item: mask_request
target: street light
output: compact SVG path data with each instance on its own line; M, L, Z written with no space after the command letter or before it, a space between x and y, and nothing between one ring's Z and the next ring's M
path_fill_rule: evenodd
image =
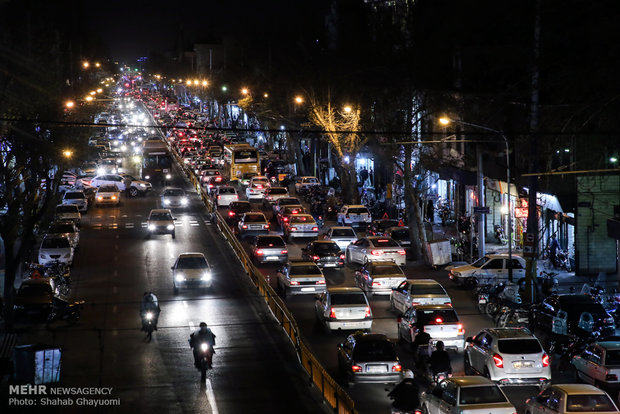
M207 80L203 80L202 82L202 86L204 87L208 86L208 82Z
M189 78L186 82L187 85L190 86L191 86L192 82Z
M65 158L70 159L72 157L73 153L73 151L68 149L64 149L62 153Z
M195 79L194 78L193 83L195 86L199 85L199 80Z
M99 62L96 62L95 65L95 67L99 68L101 66Z
M295 102L298 104L300 104L304 102L304 101L303 97L298 95L298 96L295 97Z
M507 211L508 239L508 254L509 264L508 268L509 280L511 282L513 281L512 260L512 230L511 207L510 180L510 166L509 145L508 140L502 131L491 128L485 126L452 119L445 117L439 118L439 123L445 126L451 123L456 123L481 129L499 134L504 141L505 145L507 168L506 166L507 186Z
M352 107L348 105L346 105L345 107L344 105L344 109L343 107L345 113L350 113L352 111Z
M241 92L243 95L248 95L249 91L247 88L243 88L242 87Z
M269 96L269 94L268 93L264 93L263 97L264 95L264 98L268 98Z
M65 107L69 109L73 108L75 105L75 103L74 102L70 100L65 103Z
M226 87L225 85L221 87L222 92L226 92L227 90L227 85Z
M88 61L84 61L82 65L84 69L88 69L90 65Z

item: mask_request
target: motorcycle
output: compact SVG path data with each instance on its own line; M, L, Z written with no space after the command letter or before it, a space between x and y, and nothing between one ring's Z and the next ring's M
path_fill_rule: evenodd
M198 354L199 368L201 372L201 378L203 381L206 377L206 371L211 368L212 362L213 351L210 345L206 342L201 342L198 346L194 351Z
M446 371L434 373L430 373L430 369L429 371L431 387L435 387L438 383L447 378L453 377L452 376L452 374Z
M155 329L155 317L154 313L149 311L144 314L143 321L142 320L143 326L143 330L147 333L148 337L151 337L152 333Z
M550 259L554 268L559 268L569 272L573 271L573 266L567 251L561 249L557 249L555 256Z
M70 303L58 300L53 303L52 309L50 313L47 318L47 325L59 319L66 320L69 325L73 325L77 323L80 318L83 307L84 301L77 301Z
M324 225L324 221L322 216L318 216L316 219L316 223L317 223L319 229L321 229Z
M486 306L489 301L490 290L491 286L489 285L484 285L476 288L475 298L477 303L478 309L480 313L485 313L486 309Z
M496 224L495 226L494 224L494 235L498 242L502 245L506 244L507 242L504 231L503 227L500 225Z

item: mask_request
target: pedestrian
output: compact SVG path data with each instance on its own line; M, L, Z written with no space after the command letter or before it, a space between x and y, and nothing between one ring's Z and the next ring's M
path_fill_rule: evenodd
M374 182L373 176L374 178L374 172L372 168L369 171L369 177L368 175L370 186L373 186L373 180Z
M362 186L364 185L369 176L368 170L365 168L363 168L359 173Z
M429 199L427 203L427 206L426 211L427 217L430 222L430 223L434 223L434 204L432 199Z
M549 245L549 258L553 266L556 267L557 259L557 252L560 247L555 234L553 234Z

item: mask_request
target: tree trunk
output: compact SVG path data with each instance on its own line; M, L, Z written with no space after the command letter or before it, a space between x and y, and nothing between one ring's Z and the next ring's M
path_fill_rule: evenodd
M405 208L408 220L411 243L411 250L414 260L419 260L423 259L428 264L429 260L426 247L427 241L422 219L422 214L419 203L419 196L417 187L414 182L412 168L411 170L412 145L405 145L405 157L403 170L404 176Z
M18 265L18 261L15 255L15 246L13 241L5 241L5 263L4 286L4 290L3 294L4 298L5 314L5 327L8 332L12 331L14 323L14 312L13 308L14 300L14 284Z
M342 190L343 200L345 204L360 204L360 195L358 190L358 186L357 175L355 169L354 163L345 163L343 162L340 166L340 179Z

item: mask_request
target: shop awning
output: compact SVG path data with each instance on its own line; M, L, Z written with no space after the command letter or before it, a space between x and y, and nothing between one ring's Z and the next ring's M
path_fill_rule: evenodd
M499 192L502 194L506 193L507 186L505 181L497 180L489 178L485 178L485 184L486 188L495 191ZM518 198L519 196L516 185L515 184L511 184L510 192L512 197Z
M543 210L546 209L554 211L558 213L562 213L564 212L557 197L553 195L542 193L537 193L537 203Z

